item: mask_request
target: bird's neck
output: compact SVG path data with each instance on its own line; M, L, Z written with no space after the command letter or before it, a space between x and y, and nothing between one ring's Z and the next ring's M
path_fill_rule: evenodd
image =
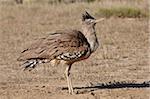
M84 35L88 41L89 45L90 43L91 52L97 51L95 50L97 49L99 45L96 34L95 27L94 26L92 27L83 26L82 29Z

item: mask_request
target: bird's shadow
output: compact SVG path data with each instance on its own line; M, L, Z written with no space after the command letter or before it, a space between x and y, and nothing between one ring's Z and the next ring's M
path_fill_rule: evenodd
M78 90L78 92L76 93L80 94L84 93L91 92L101 89L112 89L127 88L150 88L150 81L146 81L141 83L135 82L115 82L111 83L113 82L104 83L100 83L92 84L91 86L81 87L75 87L73 88ZM62 89L62 90L66 90L69 88L65 87L63 88Z

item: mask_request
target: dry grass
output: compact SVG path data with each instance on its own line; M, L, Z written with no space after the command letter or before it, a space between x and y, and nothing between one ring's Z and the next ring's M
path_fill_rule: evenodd
M149 16L148 13L144 12L143 13L140 9L136 8L132 7L134 8L130 7L114 7L109 9L107 8L100 8L98 14L99 16L106 17L120 17L125 18L126 17L131 18L135 18L148 17Z
M105 1L98 3L96 2L88 4L89 3L78 3L66 5L66 4L55 5L43 4L29 4L27 3L22 5L10 4L0 4L1 8L0 15L0 57L0 99L23 99L46 98L57 99L61 97L63 99L88 99L86 98L95 99L100 99L98 98L107 99L142 99L140 98L148 99L149 95L149 91L148 88L136 88L138 89L131 88L109 89L101 89L92 91L84 89L79 90L84 93L73 96L67 95L66 90L62 90L58 87L66 85L66 82L63 75L64 70L64 66L52 67L48 64L44 64L37 67L35 71L29 72L22 72L16 60L20 53L25 47L30 45L34 39L41 37L47 36L47 34L55 30L69 28L73 28L80 29L81 25L79 20L82 12L86 9L89 11L98 18L100 16L96 14L100 7L118 4L118 1L112 2ZM150 80L149 78L148 49L149 44L148 39L149 32L148 29L148 18L136 18L138 19L130 18L110 18L97 25L97 33L101 46L89 59L79 63L75 63L72 69L72 76L74 85L82 85L90 82L94 84L101 83L101 82L106 83L116 81L135 82L139 83ZM141 9L148 9L146 1L137 3L138 2L121 1L125 4L135 6Z

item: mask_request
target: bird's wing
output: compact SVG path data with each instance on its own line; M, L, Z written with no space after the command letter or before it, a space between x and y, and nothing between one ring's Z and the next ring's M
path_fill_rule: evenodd
M55 33L50 33L48 37L40 39L35 43L31 45L32 46L22 52L21 55L18 60L22 60L37 59L50 59L50 60L55 58L58 59L69 61L70 60L75 60L82 57L82 56L86 55L86 53L90 51L90 47L88 42L84 35L79 31L73 30L69 31L65 30L67 31L58 31Z

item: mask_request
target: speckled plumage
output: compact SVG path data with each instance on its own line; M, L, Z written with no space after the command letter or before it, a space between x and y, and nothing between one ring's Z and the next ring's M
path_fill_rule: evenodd
M18 59L20 61L26 61L21 65L26 69L24 70L28 69L30 70L36 67L37 64L49 62L53 64L53 65L57 65L63 61L67 66L66 70L66 74L69 91L70 94L73 94L73 89L70 78L70 71L71 67L74 62L79 61L86 59L97 49L99 44L97 38L95 30L95 24L98 22L103 20L104 19L97 20L88 13L86 11L82 16L82 32L77 30L61 30L57 31L54 33L50 33L47 37L38 39L38 40L29 47L23 51Z
M26 49L22 52L20 58L19 56L18 60L26 61L24 60L33 60L35 59L42 60L46 59L50 61L54 59L63 60L69 63L73 63L74 62L82 59L87 58L90 56L90 46L87 40L83 34L79 31L75 30L63 30L59 31L55 32L57 33L53 33L49 34L46 38L42 38L40 39L35 43L31 45L32 46Z

